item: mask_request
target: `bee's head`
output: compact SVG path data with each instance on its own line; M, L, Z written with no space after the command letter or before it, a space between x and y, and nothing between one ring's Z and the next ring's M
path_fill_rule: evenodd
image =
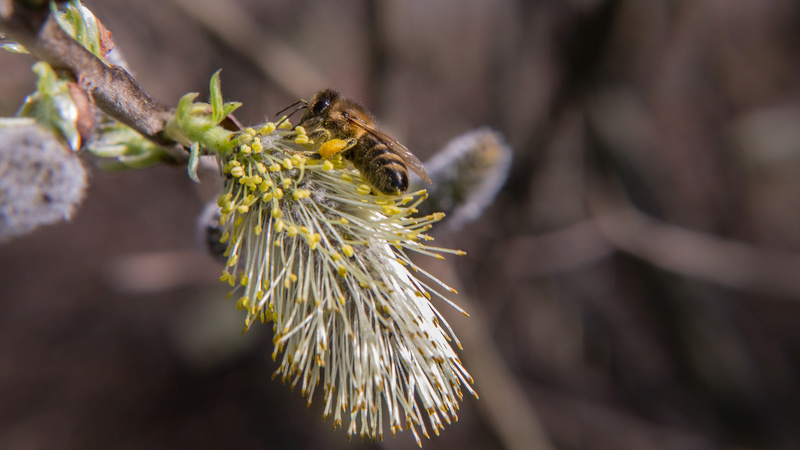
M339 96L337 91L330 89L324 89L315 94L314 97L307 103L306 110L302 116L301 123L309 123L309 121L319 120L323 120L329 111L332 104L336 101Z

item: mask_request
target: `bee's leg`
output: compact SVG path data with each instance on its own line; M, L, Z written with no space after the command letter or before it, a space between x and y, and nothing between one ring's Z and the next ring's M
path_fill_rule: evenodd
M346 140L338 139L330 139L321 145L318 151L323 158L327 159L343 151L348 150L356 145L356 139L350 139Z

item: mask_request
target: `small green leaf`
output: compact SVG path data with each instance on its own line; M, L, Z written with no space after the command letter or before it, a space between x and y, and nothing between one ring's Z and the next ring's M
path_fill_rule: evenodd
M228 102L230 103L225 103L223 106L223 113L222 118L226 117L241 106L242 106L242 102Z
M188 93L181 97L177 106L175 115L176 119L179 124L184 122L186 118L190 115L192 108L193 103L199 94L200 93Z
M212 124L218 124L225 118L226 114L223 113L223 101L221 91L220 75L221 69L213 74L210 84L210 99L212 107Z

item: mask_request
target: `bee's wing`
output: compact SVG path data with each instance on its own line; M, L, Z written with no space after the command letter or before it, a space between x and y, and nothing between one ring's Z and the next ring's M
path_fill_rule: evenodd
M394 153L400 157L409 168L428 184L432 184L432 181L425 170L423 165L419 159L413 154L402 144L382 131L370 125L360 118L351 115L347 118L361 128L376 138L384 144Z

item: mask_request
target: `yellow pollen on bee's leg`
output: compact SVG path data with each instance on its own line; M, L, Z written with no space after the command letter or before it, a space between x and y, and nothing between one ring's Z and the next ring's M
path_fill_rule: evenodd
M344 150L353 144L349 141L345 141L340 139L332 139L327 141L321 145L318 151L323 158L327 159Z

